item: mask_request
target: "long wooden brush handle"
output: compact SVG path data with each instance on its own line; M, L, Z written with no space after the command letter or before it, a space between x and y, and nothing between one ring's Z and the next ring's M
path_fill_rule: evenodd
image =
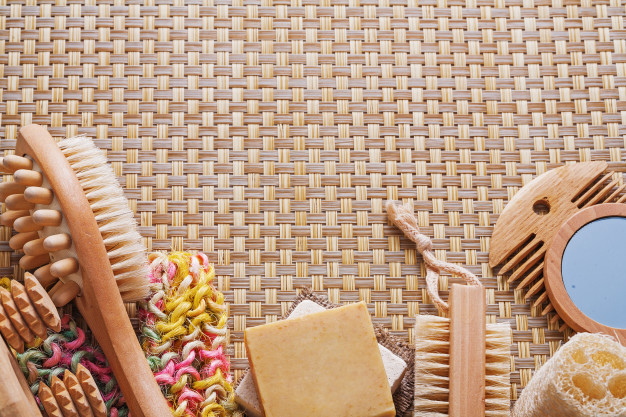
M123 393L131 413L135 417L170 417L171 412L149 367L124 307L99 229L88 201L74 172L63 154L45 128L37 125L30 125L20 129L16 149L18 155L29 155L36 161L47 178L61 207L70 231L79 262L83 280L82 293L76 298L76 304L103 350Z
M42 417L33 395L19 366L2 338L0 338L0 417Z
M449 300L450 310L449 409L449 417L484 417L485 413L486 320L486 308L485 293L482 286L472 286L453 284L451 290Z

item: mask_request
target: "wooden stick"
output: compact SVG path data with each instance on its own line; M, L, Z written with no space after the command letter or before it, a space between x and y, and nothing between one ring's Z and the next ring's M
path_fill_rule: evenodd
M483 287L453 284L451 289L449 301L450 307L450 330L449 417L485 417L485 386L486 312L485 293Z
M0 417L41 417L41 414L28 385L15 359L9 350L1 336L0 339L0 378L2 382L0 384Z

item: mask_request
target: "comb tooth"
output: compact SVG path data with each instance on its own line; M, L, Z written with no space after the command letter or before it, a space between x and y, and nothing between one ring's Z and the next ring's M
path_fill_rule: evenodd
M30 210L34 209L35 205L25 200L24 194L13 194L6 197L5 202L6 207L11 210Z
M34 271L34 275L39 282L44 288L48 288L48 287L56 282L57 278L50 273L50 269L51 265L48 264L41 267Z
M26 243L32 240L38 239L39 237L38 232L28 232L24 233L19 233L13 236L9 241L9 246L14 250L21 250Z
M565 322L559 327L559 331L562 333L566 331L565 330L569 327L568 326Z
M533 304L532 307L535 308L539 306L545 302L547 300L548 296L547 292L544 291L537 299ZM546 315L543 312L542 310L542 315Z
M42 230L43 226L36 224L31 216L25 216L19 218L15 220L13 227L18 232L30 232Z
M550 302L543 310L542 309L541 315L544 316L550 312L554 310L554 308Z
M522 282L519 283L516 289L520 290L526 287L535 280L538 276L542 274L543 270L544 263L542 261L537 267L532 270L532 272L527 275Z
M31 203L37 204L48 205L52 202L53 198L53 194L51 190L47 188L41 187L31 187L26 188L24 192L24 196L26 200Z
M41 209L34 211L32 216L34 220L34 222L40 225L45 226L59 226L62 221L62 215L60 211L49 209Z
M88 400L95 417L107 417L107 410L103 399L94 379L91 374L80 362L77 366L76 376Z
M45 410L49 417L64 417L54 396L50 388L41 381L40 382L39 387L38 396Z
M46 254L43 255L33 256L26 255L21 258L19 262L20 267L25 270L30 270L41 267L50 261L49 256Z
M14 178L15 182L21 185L26 186L41 186L43 182L43 178L42 174L33 170L21 169L14 172Z
M43 242L43 248L49 252L53 252L65 249L69 249L72 244L71 237L65 233L53 235L47 237Z
M79 417L78 413L70 395L67 389L61 380L56 376L51 377L51 388L55 398L61 409L63 413L64 417Z
M9 291L3 288L0 288L0 292L3 306L5 311L14 327L22 338L29 344L35 340L35 335L30 330L27 324L21 315Z
M49 252L43 247L44 239L43 237L38 239L27 242L23 247L23 250L26 255L32 256L36 256L46 254Z
M626 183L617 188L611 195L606 198L604 202L607 203L609 203L619 195L626 187Z
M509 284L516 281L518 279L525 273L535 265L539 259L543 257L545 253L545 248L542 248L536 252L532 255L519 267L514 271L508 279Z
M513 266L517 264L529 254L532 250L536 249L537 246L542 243L542 239L533 238L531 241L519 248L518 253L512 258L500 269L499 274L504 274L510 270Z
M9 227L13 227L15 220L16 220L22 217L29 216L30 212L26 210L10 210L3 213L0 217L0 224Z
M20 169L26 169L31 170L33 165L31 160L27 158L16 155L8 155L3 158L2 163L4 167L12 172L14 172Z
M603 183L614 173L610 172L602 177L600 180L596 181L593 186L587 190L587 191L577 198L571 201L580 206L584 202L592 196L595 192L601 188ZM595 181L595 179L591 180Z
M560 319L559 315L555 313L550 319L550 323L558 323L559 319Z
M15 194L20 194L24 192L26 187L23 186L12 181L6 181L0 184L0 197L4 202L8 196Z
M71 301L78 295L80 291L80 287L73 281L69 281L65 283L61 282L57 283L53 289L54 291L50 296L55 306L60 307L64 306Z
M544 278L542 278L530 288L524 297L526 301L531 297L542 289L544 284Z
M622 203L626 202L626 194L624 195L617 200L616 203Z
M81 417L93 417L93 412L92 414L91 408L84 392L78 381L77 377L69 371L65 370L63 381L75 405L78 412Z
M24 351L24 340L20 337L18 332L13 325L10 319L8 314L0 302L0 332L4 337L8 344L16 350L21 353Z
M48 294L36 278L30 273L26 272L24 278L26 290L28 295L39 315L45 324L55 332L59 332L61 328L61 321L57 310Z
M611 189L619 182L619 179L614 179L597 193L597 194L581 207L582 208L594 205L595 204L602 200L606 195L610 193Z
M50 271L52 275L58 278L64 277L73 273L77 272L79 267L78 263L76 259L72 257L66 258L55 262L51 265Z
M13 280L11 283L11 294L16 305L22 317L27 324L29 328L34 334L42 339L45 339L47 335L47 329L43 321L40 317L29 297L24 286L17 281Z

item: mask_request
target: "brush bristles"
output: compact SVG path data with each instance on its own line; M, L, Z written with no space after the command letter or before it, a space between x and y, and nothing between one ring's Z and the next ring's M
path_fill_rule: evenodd
M449 356L450 320L439 316L417 315L415 329L415 417L443 417L448 416L449 382ZM511 333L509 324L488 324L486 331L486 346L485 415L491 417L510 416L510 355Z
M104 152L97 148L90 139L83 137L75 137L58 142L59 147L65 156L76 175L90 204L103 239L117 284L124 301L136 301L145 299L149 291L149 284L146 253L132 212L112 169L109 165Z

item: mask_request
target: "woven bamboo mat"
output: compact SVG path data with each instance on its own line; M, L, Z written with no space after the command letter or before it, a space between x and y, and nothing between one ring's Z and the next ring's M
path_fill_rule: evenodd
M432 237L438 257L467 265L488 286L490 320L509 321L514 329L512 382L519 391L565 336L488 267L489 238L500 211L522 186L541 173L570 161L605 160L617 171L624 172L626 58L625 3L620 0L280 0L0 1L0 149L11 154L20 124L46 124L54 136L90 135L107 153L135 211L148 247L153 250L204 250L216 265L220 288L230 303L233 366L238 377L246 366L243 329L274 320L286 311L298 288L309 287L327 295L333 303L367 300L375 321L411 341L415 314L437 312L425 294L424 267L414 248L387 224L382 204L389 198L413 203L424 232ZM20 275L7 243L11 231L1 228L0 273ZM440 289L446 291L450 280L444 276Z

